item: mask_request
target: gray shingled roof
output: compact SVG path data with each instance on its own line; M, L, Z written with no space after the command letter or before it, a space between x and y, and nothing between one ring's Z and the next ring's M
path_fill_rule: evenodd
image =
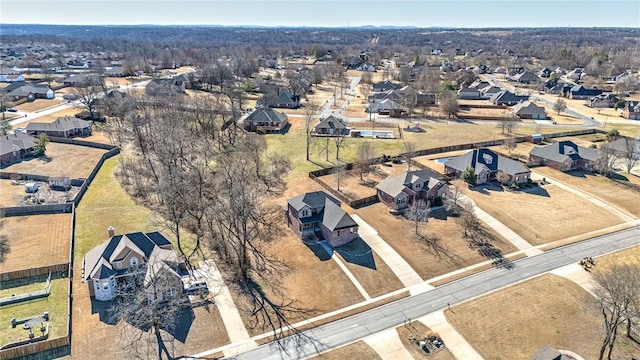
M399 175L387 177L375 186L376 188L395 198L409 186L419 180L425 181L428 185L430 183L430 179L438 179L441 177L436 173L426 169L422 170L417 170L404 173Z
M520 103L513 106L511 108L514 113L518 115L531 114L545 114L546 116L546 112L545 108L537 105L528 101L527 101Z
M7 95L11 97L14 96L22 97L27 96L31 93L46 96L48 91L52 89L45 85L44 86L40 86L32 84L27 84L19 87L9 92Z
M332 115L322 120L316 125L316 128L337 129L346 129L346 125L344 124L343 120Z
M510 159L500 156L494 152L486 148L479 149L476 149L457 157L451 159L444 163L445 166L452 168L458 171L463 171L468 167L474 168L476 174L485 169L491 172L501 171L512 176L517 174L528 173L530 172L529 168L524 164L518 161Z
M34 148L36 144L36 139L29 135L22 133L13 133L15 134L0 136L0 155L3 155L12 152L16 150L26 150Z
M600 156L602 152L598 149L579 146L570 141L560 141L546 146L536 147L530 151L530 155L537 156L541 158L561 163L570 158L574 161L581 159L596 161Z
M284 121L288 118L286 114L276 111L270 108L260 108L262 109L257 109L248 116L245 120L247 122L280 122Z
M65 116L66 117L61 117L50 123L34 122L29 123L27 127L27 131L67 131L79 129L83 129L91 126L91 121L84 120L73 117Z
M515 102L526 101L528 98L528 96L522 96L514 94L509 91L504 90L494 94L490 99L493 102Z
M322 208L325 204L325 200L329 199L336 204L340 206L340 201L333 197L322 191L318 191L314 192L310 192L293 197L288 200L288 204L298 211L302 209L306 205L312 208Z
M322 191L317 191L299 195L288 200L289 205L298 211L307 206L314 209L318 209L322 220L322 224L331 231L348 227L357 226L357 223L340 207L341 203L333 197Z

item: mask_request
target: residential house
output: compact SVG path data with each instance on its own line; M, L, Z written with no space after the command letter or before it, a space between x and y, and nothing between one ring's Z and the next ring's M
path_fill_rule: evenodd
M460 99L472 100L481 99L480 90L474 87L464 87L459 89L457 93L457 97Z
M444 163L446 174L459 177L465 169L470 168L474 169L476 184L482 184L495 179L499 171L508 175L509 179L508 183L523 183L529 180L531 172L526 165L518 161L503 157L486 148L480 148L450 159Z
M568 92L567 97L571 99L586 100L592 97L596 96L601 95L603 91L599 89L588 89L581 85L574 85Z
M582 79L582 78L586 76L586 73L583 68L575 68L567 73L566 72L566 77L573 80L578 81Z
M431 55L435 55L437 56L442 54L442 49L436 48L434 49L432 49L430 53Z
M517 104L511 107L511 113L521 119L547 119L547 116L545 108L529 101L525 101Z
M75 117L65 116L56 119L54 122L46 123L34 121L29 123L26 128L27 134L37 136L44 132L47 136L68 138L78 136L87 136L91 135L92 130L91 128L92 122L90 121L79 119Z
M640 120L640 101L627 101L625 105L622 109L622 116L627 119L634 120Z
M87 282L90 296L99 301L106 301L113 300L116 296L116 290L119 282L125 281L127 277L141 272L145 273L144 286L149 286L151 281L160 273L167 274L167 278L171 280L166 294L148 293L149 301L162 301L164 296L171 296L182 291L182 283L179 271L184 266L179 260L169 240L162 234L158 232L143 233L136 232L127 234L114 236L111 232L108 240L90 250L85 256L83 262L83 280Z
M401 88L402 86L399 84L394 83L388 80L384 80L373 85L373 91L376 92L384 92L390 90L396 90Z
M539 80L538 76L534 73L530 71L524 71L524 72L517 74L513 77L513 80L523 84L528 84L536 82Z
M602 145L602 149L611 149L615 153L617 157L622 158L626 158L630 155L634 160L640 160L640 138L634 139L632 138L621 137L617 139L608 143Z
M569 171L575 169L593 170L593 164L601 156L601 150L579 146L570 141L560 141L552 144L532 149L529 154L529 160L533 163L543 165L562 171Z
M588 106L594 108L613 108L616 103L620 100L618 97L613 94L607 93L609 94L602 94L595 96L588 99Z
M85 74L79 73L81 74L73 74L63 80L63 85L70 87L85 87L93 83L97 83L97 79L96 75L89 74Z
M538 76L542 78L549 78L553 72L552 70L546 67L545 67L538 72Z
M341 207L340 201L322 191L316 191L303 194L289 199L286 212L287 224L302 241L309 240L326 241L329 246L336 247L346 244L358 238L358 225Z
M391 115L392 111L394 113L402 112L403 108L401 104L389 99L387 99L380 101L375 101L367 105L365 112L372 113L377 113L381 115Z
M511 106L528 100L528 96L524 95L517 95L507 90L503 90L495 94L489 99L494 105Z
M496 86L492 86L490 85L480 89L480 97L484 99L489 99L494 95L501 91L502 91L502 89Z
M370 72L376 72L376 70L375 66L369 63L365 62L356 67L358 68L355 69L359 71Z
M186 83L178 79L178 80L171 78L157 78L152 80L146 85L145 90L146 94L152 96L164 96L180 94L186 94Z
M0 82L5 82L9 83L18 82L24 82L25 80L24 76L18 71L17 70L6 67L0 66Z
M274 110L270 108L259 108L254 111L244 119L244 129L247 131L263 134L274 133L283 133L288 123L288 116L285 114Z
M344 136L349 135L350 129L345 124L343 120L332 115L328 117L320 120L320 122L315 126L314 130L314 134L318 135L331 136Z
M20 132L16 132L13 134L0 136L0 167L4 167L10 164L21 161L23 159L32 155L36 145L36 139L31 136Z
M52 99L56 96L54 92L49 86L42 84L33 84L24 84L10 91L6 94L7 98L15 101L23 99L27 99L27 101L33 101L36 99ZM21 83L14 83L17 84L23 84Z
M115 66L105 70L105 76L110 77L121 77L125 76L124 69L122 66Z
M410 171L399 175L387 177L376 185L378 199L387 206L396 210L401 210L406 208L414 201L418 199L428 200L433 202L443 197L447 190L446 182L442 180L442 177L434 172L426 169L422 170Z
M277 108L281 108L294 109L300 107L300 96L296 95L292 95L289 90L282 90L272 104L269 104L270 107Z

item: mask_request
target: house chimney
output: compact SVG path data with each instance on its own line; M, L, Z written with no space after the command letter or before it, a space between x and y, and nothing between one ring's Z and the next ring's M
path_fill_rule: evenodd
M114 236L115 230L114 232L114 228L113 226L109 226L108 231L108 233L110 238Z

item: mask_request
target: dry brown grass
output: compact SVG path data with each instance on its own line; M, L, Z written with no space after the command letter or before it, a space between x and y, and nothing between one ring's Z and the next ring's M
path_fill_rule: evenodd
M25 193L25 188L23 184L16 185L12 185L10 180L6 179L0 179L0 206L16 206L29 194Z
M68 262L71 230L71 214L50 214L46 215L35 215L15 217L7 217L3 219L2 232L8 236L11 251L6 260L0 267L0 272L5 272L63 263Z
M624 181L615 181L600 175L594 175L580 171L573 171L569 173L562 172L546 167L540 167L535 169L536 172L546 175L572 187L604 201L620 209L636 216L640 218L640 187L636 190L622 184ZM634 175L627 175L628 179Z
M404 326L397 327L396 330L402 343L415 360L423 359L427 356L418 346L415 342L410 339L413 336L418 336L423 338L433 330L418 321L412 321L412 322ZM445 348L428 356L429 359L442 360L454 360L455 358L446 347Z
M11 165L5 168L5 171L52 176L65 176L73 178L82 177L87 177L92 171L100 157L106 150L74 145L58 143L48 143L46 154L51 160L46 162L41 158L34 158Z
M486 108L463 108L458 112L458 117L464 119L466 115L473 116L481 116L498 117L505 116L509 112L504 109Z
M552 185L548 185L544 187L533 187L518 191L508 191L493 185L482 185L469 189L462 187L467 195L471 197L478 206L534 245L538 245L621 223L623 221L618 217L584 199Z
M67 116L74 116L82 111L82 109L72 107L70 108L62 109L62 110L52 113L48 115L42 116L32 120L28 120L14 127L25 127L31 122L50 123L56 120L57 118Z
M558 276L547 274L507 288L454 307L445 313L448 320L483 357L490 359L527 359L545 344L549 344L555 348L573 351L586 359L596 359L602 338L601 329L601 318L597 310L587 305L590 295L576 284ZM625 346L617 346L613 357L620 356L626 358L640 350L640 346L628 344Z
M16 106L15 108L20 111L27 112L32 112L37 111L57 105L66 102L66 100L50 99L37 99L32 102L27 102L23 104Z
M404 287L402 283L388 266L376 253L372 251L373 261L373 267L369 267L350 262L345 257L341 257L346 266L365 290L372 298L380 296L402 288Z
M529 157L529 153L532 149L536 147L536 145L528 142L522 142L517 144L516 148L511 150L511 153L509 154L509 151L502 146L498 146L488 147L493 151L504 155L510 155L526 161Z
M331 360L342 360L346 359L353 360L371 360L382 359L373 349L371 349L368 345L362 341L358 341L349 345L312 357L311 359Z
M423 279L428 279L487 260L475 250L470 248L468 242L464 237L462 228L451 217L445 217L442 211L437 212L430 218L423 231L429 236L436 236L439 240L438 244L449 250L436 254L424 241L415 239L413 223L400 217L393 216L389 214L385 205L379 203L356 210L357 214L378 231L380 236L402 256ZM493 239L493 245L505 255L517 250L514 246L495 233L487 232Z
M363 180L360 180L359 170L353 170L346 172L346 176L340 180L340 191L351 199L358 199L375 195L376 193L375 185L389 176L393 176L401 174L409 170L406 164L391 164L392 166L381 165L377 165L376 169L368 174L364 174ZM333 188L337 190L337 178L335 174L330 174L318 178ZM411 170L416 170L415 165Z
M286 298L294 300L297 306L313 311L307 318L339 309L365 300L339 266L332 260L322 261L288 229L284 229L276 241L264 246L269 246L268 253L274 258L285 262L289 268L272 275L270 281L277 283L277 289L284 294ZM250 334L257 335L270 331L270 329L255 325L253 315L241 309L252 309L244 296L238 294L238 290L232 287L231 290L234 300L241 310L240 314ZM264 287L265 292L274 299L279 299L270 288ZM288 319L292 324L305 319L304 318L292 316Z
M598 257L597 261L597 265L603 267L608 268L615 264L627 264L640 265L640 246L635 246L630 248L599 257Z

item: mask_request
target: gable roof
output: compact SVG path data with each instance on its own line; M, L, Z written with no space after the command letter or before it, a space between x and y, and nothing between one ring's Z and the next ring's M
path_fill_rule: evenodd
M374 91L380 91L393 90L401 88L401 85L399 84L394 83L389 80L385 80L374 84L373 87Z
M334 203L330 198L326 198L325 203L324 212L322 220L322 224L330 230L330 231L357 226L357 224L339 205Z
M270 108L260 108L252 112L244 121L247 122L281 122L287 120L288 116L284 113L279 112Z
M570 158L571 160L575 161L582 159L593 161L597 160L602 152L598 149L590 148L579 146L570 141L561 141L544 146L534 148L530 151L530 155L538 156L538 157L561 163Z
M290 104L294 104L295 102L290 92L285 90L285 91L280 92L280 93L276 99L275 102L277 104L284 104L282 103Z
M308 206L311 208L320 208L326 205L326 198L337 205L340 205L340 201L333 197L322 191L316 191L314 192L310 192L293 197L288 200L288 204L292 206L297 211L301 210L304 206Z
M77 129L82 129L87 128L91 126L91 121L84 120L68 116L58 118L53 122L50 123L34 122L29 123L27 127L26 126L27 131L61 131L65 132Z
M84 280L95 279L104 279L124 271L113 268L113 262L120 260L117 256L127 250L132 251L145 259L150 267L157 266L153 264L153 260L158 260L178 262L177 256L173 250L165 249L171 244L168 239L158 232L146 233L137 232L128 234L113 236L108 240L90 250L85 256L85 267ZM161 254L161 256L152 256L153 253Z
M545 108L537 105L528 101L524 101L526 102L519 103L511 107L512 111L516 114L518 115L529 114L546 114L546 112Z
M529 168L524 164L518 161L510 159L500 156L496 153L486 148L479 148L481 149L476 149L457 157L451 159L443 164L447 167L452 168L458 171L463 171L467 168L470 167L474 168L476 175L483 170L491 172L501 171L509 175L513 175L530 172Z
M593 96L600 95L603 91L599 89L588 89L586 88L582 85L574 85L569 91L570 93L574 95L584 95Z
M33 84L25 84L13 90L8 93L7 96L17 96L21 97L23 96L27 96L31 93L41 95L47 95L48 91L52 91L47 85Z
M0 155L4 155L13 152L17 150L28 150L34 148L36 144L36 139L29 135L22 133L17 132L9 135L0 136Z
M502 91L496 93L489 99L493 102L517 102L524 101L528 100L528 96L523 96L517 95L511 92L506 90L502 90Z
M395 198L408 187L420 180L431 186L430 179L440 179L441 177L436 173L427 169L422 170L418 170L406 172L395 176L388 177L379 182L375 187L385 193Z

